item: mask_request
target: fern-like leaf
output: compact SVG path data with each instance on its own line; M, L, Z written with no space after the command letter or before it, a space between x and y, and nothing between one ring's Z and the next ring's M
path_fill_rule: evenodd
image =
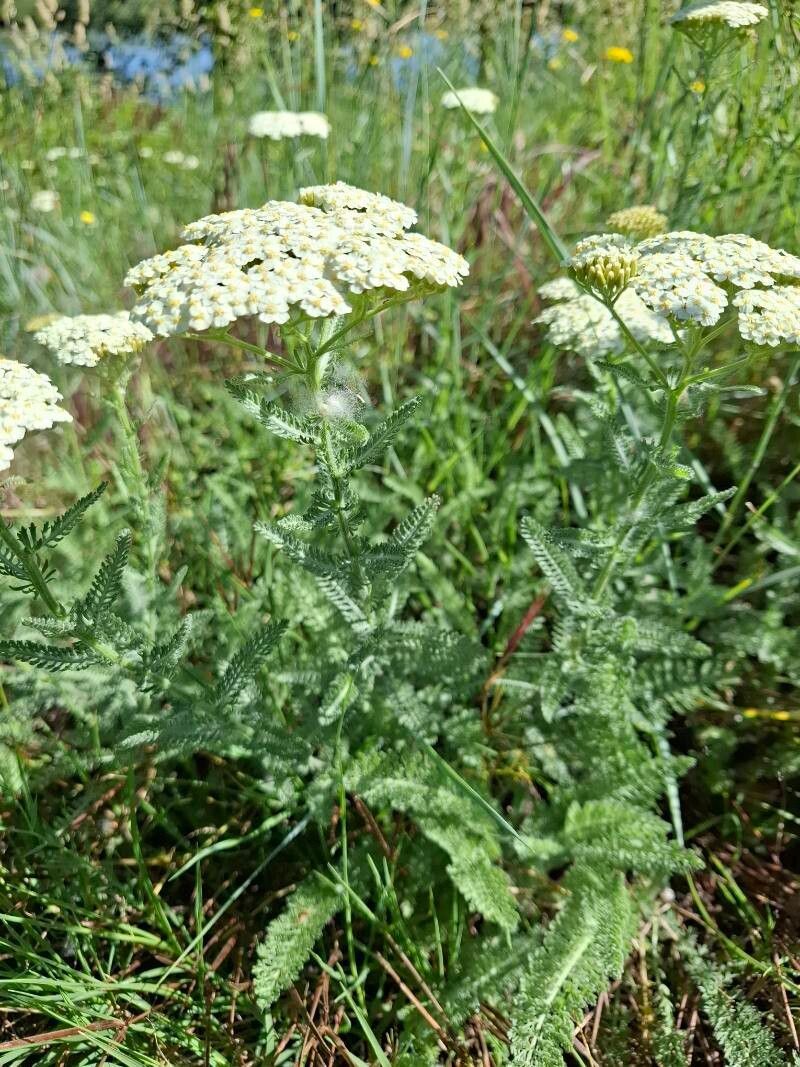
M531 517L522 519L521 530L523 537L531 549L538 564L556 594L575 612L584 613L587 606L588 598L583 584L572 561L545 527Z
M769 1032L763 1025L755 1008L730 990L727 976L717 970L692 939L686 938L681 947L687 968L700 993L703 1011L711 1024L716 1038L725 1054L725 1063L731 1067L782 1067L788 1060L775 1044Z
M82 647L70 648L61 648L24 640L9 640L0 642L0 660L16 660L54 672L73 670L84 670L102 661L90 650Z
M31 546L35 550L53 548L69 534L81 520L87 511L100 499L107 487L107 483L101 482L98 486L76 502L56 519L43 523Z
M634 909L622 874L615 872L604 874L576 866L564 879L564 888L570 892L567 902L548 930L541 946L534 952L512 1011L511 1051L513 1063L519 1067L563 1067L565 1051L571 1048L573 1030L585 1008L597 999L609 981L621 975L634 927Z
M348 475L361 468L368 463L381 456L398 434L404 425L415 413L422 402L422 396L416 396L409 399L396 409L374 429L368 441L358 448L346 455L343 474Z
M264 941L259 947L253 973L255 998L265 1012L300 973L324 927L341 905L343 899L336 889L317 875L313 873L292 895L286 908L269 926Z
M127 565L132 542L130 530L124 530L118 535L114 548L103 561L88 592L75 606L73 610L74 615L85 625L95 622L110 609L119 595L123 574Z
M215 701L219 707L235 703L245 686L257 673L284 633L287 625L283 622L271 622L249 638L238 652L234 655L215 690Z

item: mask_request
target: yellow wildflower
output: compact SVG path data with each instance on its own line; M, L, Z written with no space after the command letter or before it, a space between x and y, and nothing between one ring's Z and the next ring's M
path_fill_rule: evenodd
M560 57L554 56L548 61L547 65L549 70L554 71L560 70L563 66L563 62Z
M250 17L255 19L263 16L264 12L263 8L254 6L250 8L248 13Z
M88 210L82 210L79 215L79 218L82 223L86 225L92 225L96 220L94 213Z
M443 29L438 29L435 33L436 38L441 41L447 40L449 35L447 30Z
M287 40L291 42L298 40L299 36L298 32L291 30L287 32Z
M705 92L706 86L705 82L699 79L691 82L689 87L691 91L699 95Z
M606 49L603 57L610 61L618 63L628 64L632 63L634 58L633 54L628 48L617 46L611 46Z
M407 45L403 45L398 49L397 53L400 58L405 59L410 59L413 55L413 49Z
M370 66L375 66L379 65L380 61L378 56L374 54L370 56L368 61Z
M352 30L357 32L362 30L364 28L364 24L362 20L357 18L353 18L350 25Z
M571 28L565 28L562 32L561 36L563 41L569 43L574 43L578 41L579 37L578 33Z

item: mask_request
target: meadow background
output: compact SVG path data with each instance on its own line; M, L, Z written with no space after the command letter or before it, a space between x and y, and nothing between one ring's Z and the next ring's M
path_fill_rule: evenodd
M418 392L425 416L392 450L369 508L385 524L432 492L443 500L436 528L418 556L413 585L417 610L478 638L487 653L486 679L545 584L517 532L525 513L566 525L575 520L575 485L603 463L608 444L573 407L592 385L584 361L548 346L538 325L538 287L558 273L545 244L464 115L441 109L442 69L454 84L491 87L500 100L488 129L568 246L621 208L651 202L667 215L670 229L744 233L798 252L800 12L777 0L755 35L711 61L668 26L672 5L658 2L364 2L270 4L53 4L4 4L0 37L0 352L51 373L77 417L55 446L49 434L29 439L5 490L3 516L21 522L48 517L105 478L112 486L62 558L77 587L127 519L125 487L115 474L116 427L92 377L54 365L31 338L44 315L108 311L131 302L120 280L137 261L177 244L180 227L210 212L295 197L299 186L341 179L415 206L423 232L463 252L472 268L464 288L391 312L358 338L359 362L371 400L388 409ZM367 1030L392 1062L430 983L454 972L470 938L470 915L409 912L387 866L385 936L415 960L412 972L367 962L368 1026L342 994L351 976L311 965L268 1015L251 987L254 949L322 842L287 836L281 797L265 789L258 759L201 753L166 762L116 751L104 715L120 697L112 686L88 703L81 676L52 676L10 664L0 667L3 821L0 891L0 1064L215 1064L377 1062ZM710 968L699 983L645 918L627 969L575 1027L574 1063L786 1063L798 1050L798 692L798 391L789 387L798 362L784 353L755 365L740 388L720 392L701 418L686 421L684 458L701 490L747 484L738 515L715 545L721 561L681 542L714 592L704 626L717 654L713 678L652 677L653 698L670 701L674 750L693 759L680 790L686 841L704 863L691 886L678 874L661 900L676 927L694 930ZM143 454L159 476L169 536L158 574L184 610L205 611L221 661L235 644L237 612L278 605L290 615L309 594L252 534L252 521L274 517L311 480L307 459L242 419L222 380L254 368L246 354L170 340L151 349L129 388ZM461 727L460 773L482 767L508 814L535 800L541 770L484 691L483 734ZM487 994L486 1006L448 1036L441 1062L503 1063L506 1003ZM274 143L247 136L247 119L255 110L323 110L332 125L329 139ZM671 1061L653 1045L665 983L681 1044ZM550 606L545 603L513 660L532 671ZM10 637L28 609L20 595L2 589L2 637ZM644 552L630 587L645 590L661 564ZM724 522L721 508L704 517L696 537L708 547ZM354 841L378 831L368 811L351 815ZM307 649L324 640L324 619L292 638ZM546 914L555 902L533 880L522 888ZM428 980L413 948L432 947ZM344 936L334 922L323 956Z

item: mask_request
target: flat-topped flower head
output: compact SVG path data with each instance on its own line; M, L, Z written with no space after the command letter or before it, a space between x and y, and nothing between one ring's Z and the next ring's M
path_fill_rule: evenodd
M749 2L736 2L736 0L718 0L718 2L696 4L678 11L670 20L677 28L686 30L724 28L731 30L742 30L757 24L765 19L769 13L767 8L762 4Z
M610 311L594 297L581 291L574 282L566 278L560 278L546 284L539 289L540 296L555 303L543 311L534 322L547 326L547 340L557 347L573 351L586 358L623 354L626 348L626 339L618 323ZM631 289L627 289L616 299L615 309L635 338L642 344L670 345L675 340L667 320L651 311Z
M718 321L728 302L726 292L714 284L698 262L685 252L655 252L640 258L639 271L633 282L634 291L652 311L681 323L694 322L703 325L712 325Z
M443 287L459 285L468 272L468 263L454 251L419 234L405 231L416 219L415 211L384 196L340 183L301 189L300 203L272 201L256 209L246 209L209 216L187 226L182 235L191 243L144 261L129 272L126 280L140 295L132 313L134 320L161 336L225 327L239 318L256 317L266 323L284 324L292 316L312 319L349 314L354 298L366 293L383 301L398 293L420 296Z
M449 90L442 96L442 105L445 109L452 110L458 109L462 104L465 109L473 114L484 115L495 113L498 103L498 97L490 90L478 87L467 87L453 91Z
M783 343L800 344L800 288L793 286L781 286L768 289L755 289L741 291L734 296L733 303L738 309L738 327L742 337L756 344L775 347Z
M612 300L627 286L637 269L638 254L621 234L601 234L591 236L578 242L575 251L568 264L571 275L583 286L605 299Z
M305 136L310 136L326 139L330 132L330 126L325 114L315 112L263 111L251 115L248 124L248 132L254 137L275 140Z
M608 228L633 240L640 240L664 233L667 227L667 217L651 205L641 205L620 210L611 214L607 221Z
M726 234L716 237L691 231L673 231L646 239L631 247L621 235L598 234L580 241L568 266L574 278L600 300L609 300L608 292L624 274L615 257L627 250L635 256L635 268L620 291L624 297L631 293L673 329L689 325L713 326L729 308L743 338L756 344L774 346L783 342L800 344L800 257L743 234ZM571 299L563 280L544 288L543 295L551 299ZM539 321L554 323L559 316L550 308ZM612 296L618 313L622 314L622 296ZM586 305L585 314L596 320L599 314ZM608 334L601 335L601 349L608 350ZM580 305L571 313L575 321Z
M546 283L539 288L538 292L540 297L547 302L561 302L576 298L581 295L581 291L572 279L565 277L559 277Z
M30 205L33 210L42 213L49 213L55 210L59 204L59 195L56 191L45 189L35 191L31 196L30 201Z
M21 363L0 357L0 471L7 469L11 464L13 456L13 446L20 442L29 432L51 428L57 423L71 421L71 415L57 404L62 396L48 377Z
M131 319L129 312L122 311L114 314L80 315L73 317L59 317L35 333L34 337L36 341L49 349L61 363L90 367L96 366L105 356L123 355L141 350L154 336L146 326Z
M771 286L777 281L800 277L800 258L781 249L775 249L745 234L726 234L715 238L686 230L666 234L640 243L638 247L640 254L650 254L664 252L679 252L691 256L716 282L727 283L737 288L749 288L760 285Z
M363 213L375 221L382 219L391 223L394 233L398 233L413 226L417 220L417 214L415 210L382 194L366 191L342 181L331 184L305 187L301 188L298 199L301 204L315 206L327 212L343 210Z

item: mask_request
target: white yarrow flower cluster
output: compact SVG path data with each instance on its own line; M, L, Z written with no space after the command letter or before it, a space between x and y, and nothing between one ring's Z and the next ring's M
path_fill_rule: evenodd
M444 108L450 110L458 109L462 104L467 111L477 115L491 114L495 112L498 102L497 96L490 90L478 87L469 87L451 91L444 92L441 103Z
M704 325L711 325L718 321L727 304L727 296L724 290L714 284L694 259L682 252L652 253L640 259L638 273L633 282L634 291L652 311L680 322L695 322Z
M293 311L309 318L345 315L352 310L349 294L405 292L415 287L421 293L434 288L459 285L468 272L467 262L454 251L419 234L404 232L417 218L413 210L386 197L340 183L301 190L300 203L272 201L258 208L211 215L187 226L182 235L191 243L145 261L130 271L125 281L140 293L132 317L160 336L225 327L241 317L254 316L267 323L286 323Z
M71 422L71 415L57 404L62 396L48 377L21 363L0 357L0 470L5 470L10 466L13 456L13 446L22 440L28 432L47 429L59 422Z
M374 225L380 225L382 219L388 223L387 234L394 235L414 225L417 220L417 214L415 210L382 194L363 190L342 181L331 184L305 187L300 190L298 199L301 204L317 207L329 212L345 210L370 214Z
M642 242L637 246L640 254L649 255L655 253L684 253L697 262L705 273L719 283L729 283L737 288L751 288L757 286L773 286L775 278L800 278L800 258L780 249L774 249L765 243L743 234L726 234L715 238L690 231L679 231L665 234Z
M676 25L687 24L691 26L725 26L734 30L743 29L759 23L769 15L768 9L763 4L747 2L735 2L735 0L719 0L719 2L697 5L679 11L671 20Z
M317 112L263 111L251 115L248 124L248 131L251 136L276 140L306 136L310 136L326 139L330 132L330 125L325 115Z
M72 160L81 158L83 155L83 150L77 147L54 146L45 153L45 159L49 162L54 162L65 157Z
M547 339L557 347L571 350L584 357L618 355L625 351L626 340L619 325L609 310L593 296L582 292L571 279L559 278L540 287L539 293L544 299L557 302L545 309L534 322L548 326ZM632 290L628 288L615 301L615 309L635 338L642 344L654 343L664 345L672 343L674 339L668 321L647 308Z
M168 150L162 157L164 162L170 165L180 167L187 170L193 170L198 169L200 165L200 161L198 157L194 155L187 155L178 150Z
M36 190L31 196L30 201L30 205L32 209L41 213L49 213L53 211L58 207L59 201L59 195L55 190Z
M606 298L614 299L614 287L623 294L615 300L615 308L624 319L622 298L631 293L666 324L711 326L718 322L728 306L737 310L740 336L755 343L774 346L783 341L794 342L800 333L800 257L743 234L726 234L716 237L690 231L675 231L630 244L620 235L597 234L580 241L569 264L571 273L584 289L588 288ZM612 341L611 332L601 333L601 350L608 351ZM586 305L585 312L595 329L598 312ZM558 317L551 308L540 321L552 322ZM562 299L557 288L542 294L552 299ZM574 312L575 332L579 332L577 316L581 305Z
M140 323L132 320L128 312L124 311L113 314L84 315L57 318L34 334L35 340L49 349L61 363L90 367L96 366L101 359L108 355L121 355L137 351L154 338L152 332Z
M755 289L742 291L734 296L733 303L738 309L738 323L741 336L759 345L775 347L782 343L800 344L800 288L793 286L779 286L768 289Z

